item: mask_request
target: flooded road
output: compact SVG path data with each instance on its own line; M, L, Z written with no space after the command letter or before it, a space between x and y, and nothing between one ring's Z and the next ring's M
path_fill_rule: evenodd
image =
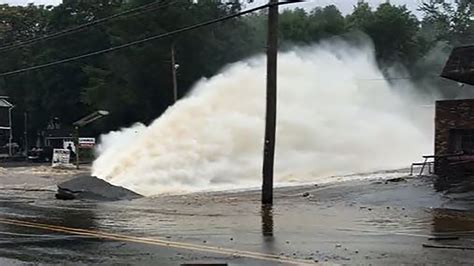
M15 181L15 175L22 172L17 169L14 175L3 177L6 181L0 191L0 264L20 264L24 263L59 264L177 265L187 263L227 263L231 265L257 265L321 263L354 264L470 264L474 259L474 251L470 250L425 247L422 245L474 248L474 207L466 193L454 193L436 192L432 178L412 178L397 182L387 182L379 179L351 181L322 185L312 185L275 189L275 207L261 207L259 191L201 193L184 195L152 197L129 201L111 202L59 201L54 198L54 184L61 176L46 178L43 174L29 176L28 186Z

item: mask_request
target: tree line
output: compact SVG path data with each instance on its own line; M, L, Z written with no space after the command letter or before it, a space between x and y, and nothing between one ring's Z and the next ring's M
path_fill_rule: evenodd
M88 127L88 133L94 134L126 126L138 121L148 123L165 111L173 102L170 50L174 45L178 64L178 94L183 97L198 79L211 76L226 64L237 61L265 50L266 12L259 12L169 38L135 46L103 55L0 78L0 94L9 96L15 107L13 117L15 140L20 142L23 135L24 112L28 113L30 141L56 117L64 126L99 108L110 111L110 117ZM240 11L248 4L237 0L223 1L209 0L167 0L136 13L124 15L56 38L46 39L27 45L1 50L2 47L62 31L141 6L152 3L152 0L64 0L62 4L55 6L34 5L22 6L0 5L0 73L11 71L87 53L173 30ZM350 36L354 33L363 33L370 37L375 47L377 61L381 69L387 69L395 65L402 66L413 80L420 80L439 75L440 66L447 60L441 56L433 56L433 51L446 55L455 46L474 43L474 4L468 0L447 1L441 0L425 0L417 13L389 2L374 6L362 1L355 5L351 13L344 15L333 5L306 10L301 8L285 9L281 12L279 29L281 50L297 45L309 45L325 39L337 36ZM457 91L452 89L453 84L442 80L433 80L436 86L441 86L446 97L455 97Z

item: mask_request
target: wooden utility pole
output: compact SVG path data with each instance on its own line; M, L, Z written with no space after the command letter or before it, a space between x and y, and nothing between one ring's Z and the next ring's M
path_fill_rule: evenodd
M176 72L177 68L176 70L175 52L174 44L172 44L171 47L171 69L172 73L173 91L173 96L174 102L175 104L178 98L177 83Z
M24 113L24 149L26 157L27 159L28 157L28 146L29 148L28 141L27 120L28 118L26 110Z
M278 0L269 0L271 5L268 11L267 48L267 78L266 82L267 86L266 91L266 117L265 132L264 149L263 172L262 199L262 204L273 204L273 177L274 163L275 143L277 96L277 63L278 41Z
M12 150L13 130L12 132L12 109L14 108L13 104L8 110L9 114L9 156L11 157L13 155Z

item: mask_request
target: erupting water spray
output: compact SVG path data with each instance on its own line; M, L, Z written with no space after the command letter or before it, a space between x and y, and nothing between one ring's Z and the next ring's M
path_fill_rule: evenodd
M313 47L299 48L279 54L278 91L279 115L277 125L275 176L276 184L331 181L331 176L360 172L403 167L418 159L420 155L431 151L431 131L420 120L432 119L432 113L399 94L397 86L386 81L375 63L373 50L370 45L354 47L343 41L330 41ZM262 143L264 130L265 96L265 56L258 56L231 65L212 78L201 80L187 96L168 109L165 113L148 126L140 124L102 136L98 152L99 156L93 166L93 174L110 182L146 195L255 187L261 185ZM403 86L411 86L405 82Z

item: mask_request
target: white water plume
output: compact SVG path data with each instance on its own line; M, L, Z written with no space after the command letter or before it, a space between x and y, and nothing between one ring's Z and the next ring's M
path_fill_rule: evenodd
M278 83L278 114L275 171L275 183L282 184L305 182L326 182L328 176L404 167L432 150L430 130L425 128L426 121L432 118L431 110L423 113L416 103L406 100L397 93L397 88L385 81L375 62L372 46L353 47L342 41L330 41L313 47L296 49L279 55ZM230 65L213 78L200 80L188 96L178 102L147 127L141 124L102 136L102 142L98 150L99 156L93 166L93 174L110 182L133 190L145 195L223 189L234 189L260 186L264 127L266 62L264 56L257 57Z

